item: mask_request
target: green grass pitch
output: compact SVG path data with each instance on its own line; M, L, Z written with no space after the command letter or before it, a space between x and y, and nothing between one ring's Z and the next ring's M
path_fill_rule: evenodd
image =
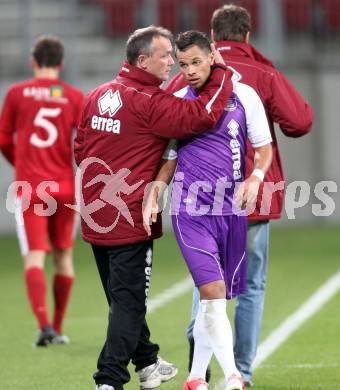
M76 390L95 389L91 375L95 370L97 357L105 337L107 314L106 302L89 246L78 239L75 251L75 264L77 276L64 328L65 332L71 339L70 346L53 346L38 349L31 346L36 336L36 324L27 302L23 282L22 264L15 237L1 237L0 286L0 390ZM288 316L292 313L321 285L333 274L340 269L340 229L336 227L273 228L271 232L270 258L262 340ZM254 380L258 390L318 389L323 390L340 390L340 294L336 294L316 315L306 322L273 354L255 371ZM191 302L191 291L151 313L148 318L153 340L161 345L161 357L178 364L179 373L176 379L161 386L165 390L180 390L187 374L187 344L184 333L190 316ZM188 275L173 236L169 233L155 244L154 266L150 299ZM139 389L136 375L131 367L131 382L125 386L125 390L135 390ZM213 361L213 378L211 390L223 373ZM50 288L51 274L51 261L49 258L46 267ZM228 310L232 317L233 303ZM51 295L49 293L49 305L51 309Z

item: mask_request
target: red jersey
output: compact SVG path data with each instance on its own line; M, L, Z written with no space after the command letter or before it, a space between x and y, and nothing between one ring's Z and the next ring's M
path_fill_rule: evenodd
M284 75L274 68L273 64L249 44L231 41L218 41L216 47L222 55L227 66L234 72L234 76L239 81L252 87L260 97L265 109L272 137L272 163L264 179L264 184L268 183L266 188L270 191L265 193L261 187L255 211L247 218L254 221L280 218L284 199L284 177L277 140L274 129L274 122L278 123L283 133L290 137L299 137L309 132L312 126L313 114L311 107ZM250 175L254 167L254 150L247 139L246 166L246 177ZM167 91L174 93L186 85L180 72L167 86ZM280 188L272 194L270 190L276 183Z
M209 81L195 101L187 101L166 93L159 88L160 82L154 75L129 64L124 64L118 76L114 80L99 87L90 93L86 99L82 118L78 128L75 143L75 157L78 165L82 162L81 205L83 239L94 244L111 246L132 243L150 239L143 227L142 206L145 188L155 177L164 151L170 138L185 138L201 133L214 125L222 113L232 90L230 75L223 66L218 66L213 70ZM161 236L161 218L152 227L152 239Z
M28 81L20 82L11 86L5 99L0 122L0 149L9 162L15 166L16 174L16 180L26 180L35 186L44 180L63 181L74 181L72 142L72 134L78 123L80 117L83 101L83 95L81 91L60 80L40 79L34 79Z

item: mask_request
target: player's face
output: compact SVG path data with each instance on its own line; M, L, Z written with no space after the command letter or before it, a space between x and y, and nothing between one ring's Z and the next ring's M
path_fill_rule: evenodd
M144 69L158 78L159 80L163 81L168 80L171 69L174 64L174 61L172 57L172 52L173 50L172 45L169 39L160 36L160 37L154 37L151 46L151 54L145 58Z
M177 50L176 55L180 68L185 80L196 90L200 89L205 83L209 77L211 70L211 66L213 63L213 57L212 53L202 49L195 45L192 45L184 51Z

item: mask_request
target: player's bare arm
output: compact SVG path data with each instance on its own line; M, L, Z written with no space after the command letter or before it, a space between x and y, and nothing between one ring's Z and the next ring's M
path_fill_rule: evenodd
M265 175L269 168L271 164L272 158L272 147L270 143L256 148L255 149L254 169L252 173L240 186L238 190L236 195L236 199L237 205L243 209L251 209L255 206L257 199L259 188L263 180Z
M158 200L163 196L164 191L172 180L176 167L177 163L177 159L168 160L162 159L159 171L147 197L146 201L143 205L143 222L144 228L149 236L151 235L151 224L157 222L157 216L159 212Z

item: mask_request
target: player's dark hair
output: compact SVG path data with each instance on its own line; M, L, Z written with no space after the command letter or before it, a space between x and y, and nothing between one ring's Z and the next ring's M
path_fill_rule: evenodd
M159 37L163 37L169 39L172 43L173 39L172 33L168 30L164 28L151 25L151 26L135 30L129 37L127 41L126 48L126 53L128 64L135 65L140 54L148 55L152 54L152 42L153 38Z
M211 22L211 26L214 33L215 39L217 41L225 40L243 42L246 35L251 29L251 17L249 12L245 8L231 4L225 5L215 10L212 16Z
M176 50L183 51L187 50L190 47L194 45L198 46L201 49L209 53L211 52L210 41L208 37L205 33L195 30L190 30L185 32L179 33L175 41L176 46Z
M63 45L60 40L56 37L52 36L40 36L36 41L33 47L32 51L32 55L40 67L49 67L53 68L61 65L63 59L64 53L64 49Z

